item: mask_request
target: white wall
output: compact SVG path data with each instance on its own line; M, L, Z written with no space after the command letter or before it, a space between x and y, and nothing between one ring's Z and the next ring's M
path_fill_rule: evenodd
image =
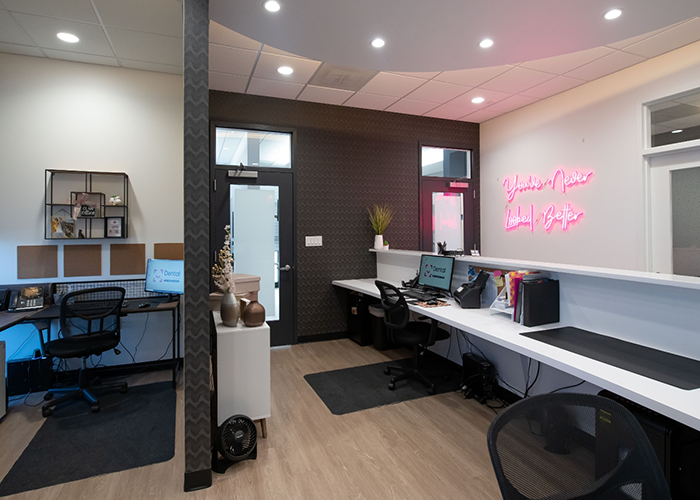
M700 87L700 41L484 123L481 127L481 224L482 254L488 256L628 269L646 270L646 239L644 162L642 157L643 141L643 103L695 88ZM524 210L534 203L536 213L552 202L559 208L567 202L584 212L584 217L565 232L557 226L548 234L543 228L541 215L533 233L524 226L508 233L504 226L507 207L514 211L519 204ZM569 189L565 195L548 188L518 194L512 203L508 203L502 180L518 174L521 180L533 173L544 180L560 166L567 171L595 172L587 184Z
M103 279L136 278L143 276L110 276L109 271L109 244L115 240L84 240L84 244L102 244L102 276L74 278L63 278L63 241L44 240L44 205L45 169L62 169L124 172L129 175L129 238L116 243L145 243L147 259L153 257L153 243L183 242L183 85L181 76L5 54L0 54L0 210L0 285L37 281L89 281ZM17 280L16 249L17 245L58 245L58 278L45 280ZM139 349L138 361L159 358L165 349L170 335L170 317L166 314L149 314L148 330ZM125 318L125 344L131 351L144 330L146 314ZM25 340L20 327L2 333L4 338ZM34 347L33 337L16 357ZM125 352L115 363L131 362ZM8 357L15 349L15 345L8 345ZM75 240L67 244L81 244Z

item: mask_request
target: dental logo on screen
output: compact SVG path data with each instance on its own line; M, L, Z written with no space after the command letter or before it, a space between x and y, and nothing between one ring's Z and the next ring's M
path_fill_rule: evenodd
M153 282L157 282L162 283L163 279L163 269L155 269L153 275Z
M445 279L445 274L448 270L444 267L440 267L430 264L426 264L424 270L424 277L430 278Z
M558 225L562 231L568 231L570 227L578 222L584 216L584 212L575 208L569 201L560 207L550 203L543 209L536 209L534 204L524 207L506 208L505 229L510 232L524 226L534 233L537 224L541 223L544 229L549 233ZM558 168L545 181L534 175L530 175L526 178L520 178L517 174L512 178L506 178L503 182L507 197L507 202L512 203L518 193L529 191L540 191L547 187L566 195L568 189L586 185L593 175L592 171L584 172L574 171L568 174L561 168Z

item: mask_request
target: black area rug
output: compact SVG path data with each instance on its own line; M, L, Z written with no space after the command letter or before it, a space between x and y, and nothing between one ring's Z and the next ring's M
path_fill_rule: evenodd
M176 393L170 381L131 387L125 395L115 391L101 394L97 386L95 393L99 400L101 408L98 413L92 413L89 403L81 400L66 402L55 407L53 415L47 418L35 436L0 485L0 496L4 496L95 476L143 466L168 460L174 457Z
M420 398L428 396L427 386L416 380L406 380L397 382L394 391L388 389L389 380L396 374L385 375L384 370L387 365L411 366L412 358L305 375L305 379L333 414L341 415L371 408ZM422 362L421 371L435 386L435 395L456 390L459 383L459 376L452 374L448 380L444 378L451 372L442 364L428 358Z

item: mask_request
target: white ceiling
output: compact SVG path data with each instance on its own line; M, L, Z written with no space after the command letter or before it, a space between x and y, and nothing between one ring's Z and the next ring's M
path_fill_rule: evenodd
M387 60L385 65L367 65L365 70L339 66L345 60L340 52L325 61L299 56L276 48L233 31L214 21L210 25L210 89L220 90L466 121L479 123L693 42L700 40L700 18L694 17L641 35L627 25L623 32L636 32L634 37L559 56L461 70L439 71L384 71L396 63ZM0 0L0 52L178 74L182 74L182 0ZM582 29L573 28L566 38L597 40L610 38L610 32L596 37ZM387 27L408 26L417 21L403 12L387 23ZM79 44L71 45L57 39L55 33L68 30L81 38ZM291 41L315 39L314 35L287 36L280 43L294 45ZM288 76L279 75L277 68L282 65L292 66L294 73ZM230 0L212 0L212 20L218 6L231 4ZM551 38L531 33L527 39L540 40L535 49ZM698 1L671 0L672 4L687 4L697 11ZM247 2L240 12L250 12L250 4L262 11L261 2ZM336 5L337 0L309 0L317 5ZM415 67L425 66L426 59L415 55ZM478 106L470 102L476 96L484 97L486 101ZM280 18L275 21L283 33L300 33L292 29L281 29ZM439 53L457 54L453 44ZM650 8L651 18L668 19ZM416 36L427 47L433 44L428 38ZM690 7L686 6L673 15L683 15ZM636 29L650 24L645 17ZM656 2L671 10L667 2ZM283 3L282 13L291 6ZM501 12L502 4L492 4ZM425 22L432 27L434 19ZM261 36L272 37L261 30ZM635 0L646 4L651 0Z

